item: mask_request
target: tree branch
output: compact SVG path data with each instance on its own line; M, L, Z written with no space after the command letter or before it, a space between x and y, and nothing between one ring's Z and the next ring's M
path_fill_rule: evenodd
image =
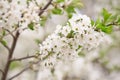
M11 62L15 61L19 61L31 58L33 58L38 57L34 55L32 56L28 56L20 58L15 59L11 59Z
M24 72L28 70L29 69L31 69L31 66L37 64L41 61L43 60L39 60L39 61L31 63L30 65L15 75L8 80L12 80L12 79L17 77L23 73ZM47 55L42 59L44 60L46 59L51 55L53 54L49 54ZM34 57L35 57L35 56L34 55Z
M43 9L41 9L38 15L41 16L43 13L49 6L52 2L52 0L48 0L50 1L45 5Z
M18 40L19 36L20 35L18 30L17 29L14 39L13 37L13 42L10 49L7 61L4 71L4 75L2 76L1 80L6 80L8 72L11 62L10 60L11 60L13 54Z
M2 28L9 33L14 39L15 37L15 35L14 37L13 32L5 28Z
M4 73L2 69L0 69L0 71L2 74L3 76L4 74Z
M117 25L120 25L120 24L116 23L118 22L112 22L114 23L110 23L105 26Z
M9 79L9 80L13 80L11 79L15 78L20 75L27 70L31 68L29 67L27 67L21 71Z

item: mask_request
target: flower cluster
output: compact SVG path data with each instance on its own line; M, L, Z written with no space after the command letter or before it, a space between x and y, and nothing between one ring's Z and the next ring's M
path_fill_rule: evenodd
M48 58L42 62L41 61L41 66L48 66L48 67L57 65L61 60L66 63L69 62L73 61L78 58L79 58L79 55L84 54L80 53L85 50L86 51L90 51L95 49L101 44L104 42L107 42L107 38L105 33L96 31L95 30L93 26L91 26L91 22L90 18L85 15L77 14L75 14L68 22L65 26L59 25L57 27L53 34L49 35L47 39L41 44L40 45L40 57L42 61L47 55Z
M24 1L20 0L1 0L0 3L0 26L3 27L11 28L18 27L18 25L19 23L19 27L25 28L26 27L31 23L34 23L36 27L39 23L40 19L40 18L38 14L39 12L39 5L38 7L34 0L29 1L29 0Z

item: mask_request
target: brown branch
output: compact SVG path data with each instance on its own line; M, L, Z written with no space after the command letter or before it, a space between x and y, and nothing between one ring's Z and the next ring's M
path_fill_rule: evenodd
M27 67L21 71L9 79L9 80L13 80L11 79L15 78L20 75L27 70L31 68L29 67Z
M41 16L43 13L49 6L52 2L52 0L48 0L50 1L45 5L43 9L41 9L38 15Z
M16 37L13 35L13 31L11 31L5 28L2 28L9 33L14 39Z
M12 79L17 77L23 73L24 72L28 70L29 69L31 69L31 66L37 64L41 61L43 60L39 60L39 61L31 63L30 65L15 75L8 80L12 80ZM47 55L42 59L44 60L46 59L51 55L53 54L49 54ZM35 57L35 56L34 55L34 57Z
M15 36L13 34L16 30L15 28L13 31L7 30L9 29L1 28L7 31L8 33L5 34L5 36L11 35L14 39ZM3 35L3 37L4 37L4 36Z
M18 30L17 29L15 36L13 40L13 42L10 49L7 61L4 71L4 75L2 76L1 80L6 80L8 72L11 62L10 60L11 60L13 54L18 40L19 36L20 35Z
M35 58L37 56L34 55L32 56L28 56L20 58L15 59L11 59L11 62L15 61L19 61L31 58Z
M11 59L15 49L17 42L18 39L20 34L18 30L17 31L14 37L13 38L13 42L11 47L9 51L8 59L4 70L4 74L1 79L2 80L6 80L9 68L11 63ZM49 0L49 1L45 6L43 9L41 9L38 15L41 16L46 9L47 9L50 4L51 4L52 0ZM17 76L18 76L29 68L30 67L26 68L19 73L14 76L13 77L8 80L10 80L16 77ZM36 64L39 62L35 63ZM10 32L10 34L11 34L11 33ZM12 34L12 36L13 36L13 35Z
M114 23L110 23L105 26L117 25L117 26L120 25L120 24L116 23L118 22L112 22Z
M2 69L0 69L0 71L2 74L3 76L4 74L4 73Z

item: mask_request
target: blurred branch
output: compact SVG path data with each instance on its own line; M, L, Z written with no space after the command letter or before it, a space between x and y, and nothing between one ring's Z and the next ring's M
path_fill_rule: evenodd
M28 70L29 69L31 68L29 66L27 67L15 75L8 80L11 80L16 77L20 75L24 72Z
M7 31L14 39L15 37L15 35L14 37L13 32L7 29L3 28L3 30Z
M20 58L15 59L11 59L11 63L13 61L19 61L31 58L34 58L38 56L35 55L31 55L33 56L28 56Z
M0 71L2 74L3 76L4 74L4 73L2 69L0 69Z
M49 6L52 2L52 0L48 0L50 1L45 5L43 9L40 10L39 15L40 17L43 13Z
M37 61L32 63L27 67L15 75L8 80L12 80L12 79L17 77L23 73L24 72L28 70L28 69L32 69L32 66L35 64L37 64L41 61L43 60L40 60ZM43 59L44 61L46 59L51 55L53 54L51 53L50 53L44 57ZM31 55L31 57L32 57L32 56ZM34 57L35 57L35 56L34 55ZM37 57L38 57L38 56L37 55Z

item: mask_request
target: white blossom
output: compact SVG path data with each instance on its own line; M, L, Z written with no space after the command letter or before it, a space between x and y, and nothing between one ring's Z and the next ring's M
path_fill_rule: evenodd
M66 62L70 62L76 60L78 58L82 51L85 51L90 52L88 51L95 50L99 46L105 42L109 41L106 36L108 36L105 33L96 31L95 30L93 26L91 26L91 22L90 18L85 15L77 14L75 14L68 22L65 26L59 25L58 25L56 29L53 33L54 34L49 35L47 39L41 44L40 45L40 56L41 60L44 59L45 56L49 55L49 57L45 60L42 62L41 61L41 66L52 67L57 65L61 60L66 63Z
M28 23L29 25L32 21L36 26L39 22L40 20L39 14L38 16L39 10L39 6L36 5L34 1L29 1L29 5L27 2L28 1L18 0L11 0L10 2L7 0L1 0L0 3L0 22L1 20L3 25L1 25L1 27L5 27L9 28L18 27L18 23L20 28L24 28L28 26Z

